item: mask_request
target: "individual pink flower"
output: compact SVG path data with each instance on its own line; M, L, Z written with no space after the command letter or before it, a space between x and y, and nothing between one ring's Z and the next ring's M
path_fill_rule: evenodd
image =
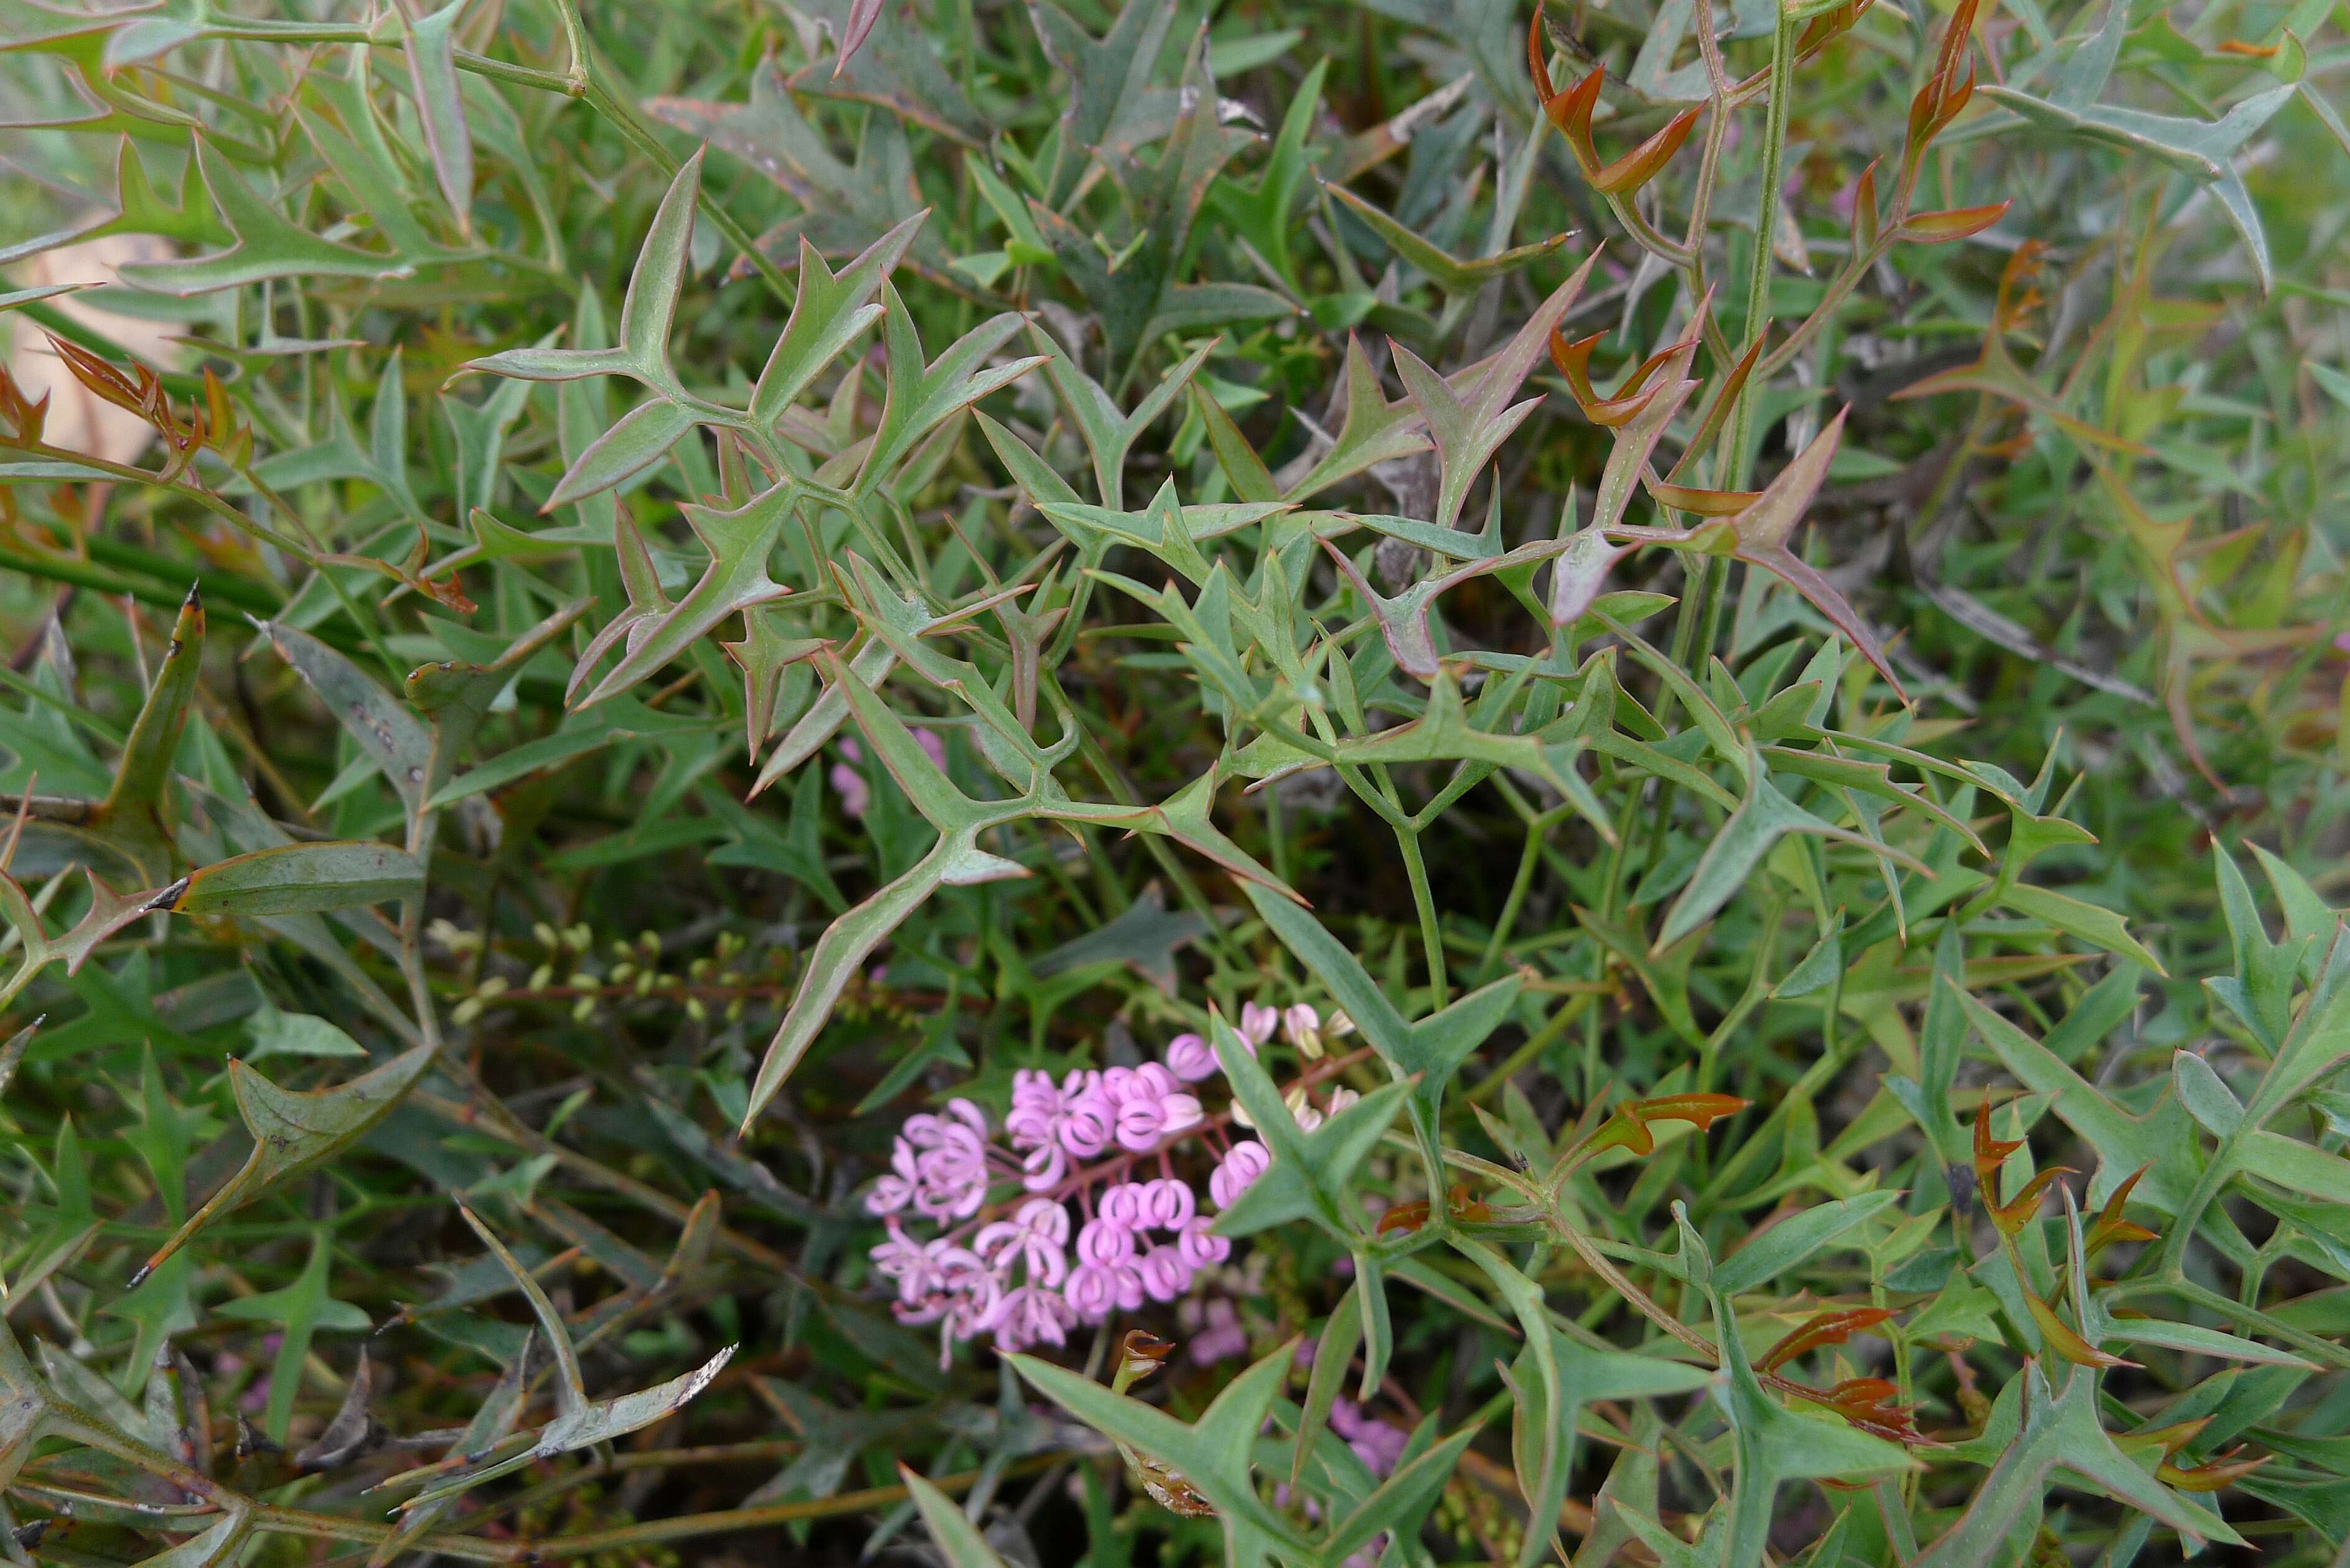
M1058 1184L1066 1171L1067 1150L1061 1136L1072 1115L1071 1103L1082 1088L1081 1075L1072 1071L1059 1085L1045 1071L1021 1069L1014 1072L1012 1106L1005 1121L1005 1130L1013 1149L1022 1155L1024 1188L1036 1192Z
M1253 1139L1241 1139L1235 1141L1210 1179L1210 1196L1219 1209L1228 1209L1261 1177L1271 1162L1270 1153L1262 1143Z
M1191 1187L1181 1180L1169 1178L1142 1184L1141 1208L1146 1222L1150 1228L1167 1231L1180 1231L1193 1219L1196 1212L1196 1198Z
M1129 1298L1139 1307L1142 1303L1142 1292L1133 1277L1133 1267L1082 1262L1069 1272L1069 1282L1061 1287L1062 1298L1069 1303L1069 1309L1089 1324L1098 1324Z
M1321 1054L1320 1029L1321 1020L1317 1010L1309 1004L1300 1002L1284 1011L1281 1016L1283 1037L1294 1047L1311 1057Z
M1270 1040L1280 1023L1281 1014L1274 1007L1249 1002L1243 1005L1239 1033L1252 1053Z
M878 1216L897 1214L912 1202L921 1180L913 1147L903 1137L893 1139L890 1173L879 1178L865 1200L868 1211Z
M1057 1186L1065 1177L1067 1167L1066 1154L1057 1140L1032 1146L1022 1151L1023 1187L1029 1191L1041 1192Z
M1134 1229L1113 1219L1104 1213L1087 1222L1076 1237L1076 1251L1082 1265L1102 1268L1126 1263L1133 1258L1137 1249Z
M1147 1097L1134 1097L1121 1104L1118 1111L1117 1137L1120 1146L1139 1153L1149 1150L1159 1144L1165 1127L1164 1106L1158 1099Z
M1185 1260L1179 1247L1168 1245L1156 1245L1145 1251L1135 1265L1144 1289L1152 1300L1164 1303L1175 1301L1190 1289L1194 1272L1193 1266Z
M1182 1083L1199 1083L1214 1075L1221 1068L1211 1046L1199 1033L1187 1033L1179 1035L1167 1045L1165 1055L1166 1067Z
M906 1235L895 1215L887 1219L888 1236L868 1254L877 1272L883 1278L898 1282L900 1299L911 1302L934 1288L938 1281L927 1248Z
M1165 1138L1189 1129L1204 1118L1198 1098L1181 1090L1173 1074L1161 1064L1149 1064L1135 1069L1114 1067L1102 1074L1103 1093L1116 1107L1116 1138L1122 1147L1138 1153L1154 1149Z
M893 1310L901 1321L914 1325L947 1318L955 1337L970 1337L1001 1296L1002 1284L974 1252L941 1237L920 1247L919 1259L913 1260L899 1282L899 1300Z
M1121 1293L1119 1279L1120 1267L1083 1263L1072 1271L1063 1289L1064 1298L1081 1320L1097 1323L1107 1318L1118 1304Z
M1195 1216L1181 1227L1176 1244L1183 1259L1195 1270L1219 1265L1229 1258L1232 1245L1229 1239L1211 1231L1212 1220L1206 1216Z
M1128 1181L1122 1181L1105 1188L1099 1195L1099 1221L1130 1232L1147 1228L1148 1220L1144 1207L1145 1188L1143 1184Z
M1039 1198L1024 1201L1012 1220L999 1220L983 1227L972 1240L972 1250L993 1269L1005 1271L1015 1262L1022 1263L1032 1284L1059 1285L1068 1268L1065 1251L1069 1236L1069 1215L1059 1202Z
M997 1347L1000 1351L1017 1352L1039 1343L1059 1347L1066 1343L1067 1329L1079 1321L1076 1309L1062 1293L1035 1283L1010 1293L998 1306L993 1327Z
M1167 1095L1160 1100L1160 1114L1162 1124L1162 1136L1173 1136L1187 1132L1205 1120L1204 1109L1196 1096L1180 1090Z
M1087 1073L1073 1094L1065 1081L1066 1113L1058 1127L1061 1143L1069 1154L1083 1160L1099 1156L1115 1139L1118 1109L1103 1088L1100 1074Z
M941 1324L941 1364L942 1368L951 1364L951 1340L971 1339L993 1325L1004 1294L1003 1281L983 1269L956 1282L959 1287L950 1292Z

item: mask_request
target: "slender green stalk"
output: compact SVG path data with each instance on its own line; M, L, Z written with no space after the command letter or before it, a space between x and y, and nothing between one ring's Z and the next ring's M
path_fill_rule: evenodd
M1599 997L1596 992L1582 992L1567 997L1522 1044L1469 1091L1466 1097L1469 1104L1484 1104L1498 1096L1508 1083L1559 1040L1574 1023L1591 1012Z
M1775 242L1781 220L1787 130L1792 109L1796 26L1783 5L1778 10L1773 31L1765 123L1760 166L1761 186L1745 299L1745 343L1751 346L1767 334L1770 323L1770 287ZM1760 377L1749 377L1734 406L1728 431L1726 489L1742 488L1751 472L1753 421L1762 383Z
M1406 869L1419 920L1430 973L1431 1006L1440 1008L1446 1003L1448 993L1447 966L1441 931L1418 834L1399 828L1396 835Z

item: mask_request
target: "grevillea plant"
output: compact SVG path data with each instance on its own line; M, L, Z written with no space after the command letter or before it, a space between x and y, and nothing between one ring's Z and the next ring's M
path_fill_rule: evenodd
M571 0L11 0L0 8L0 1557L16 1565L767 1561L1736 1568L2342 1562L2350 1543L2350 966L2339 909L2350 759L2350 150L2339 0L733 0L582 7Z

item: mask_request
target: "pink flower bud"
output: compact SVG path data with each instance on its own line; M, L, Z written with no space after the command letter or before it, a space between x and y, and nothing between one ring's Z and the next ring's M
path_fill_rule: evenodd
M1130 1098L1147 1097L1162 1103L1168 1096L1180 1092L1179 1081L1162 1064L1149 1063L1133 1070L1128 1093Z
M1101 1268L1126 1262L1135 1255L1136 1244L1133 1230L1102 1215L1087 1222L1079 1233L1076 1247L1082 1267Z
M1211 1231L1211 1220L1207 1216L1194 1216L1181 1230L1176 1243L1184 1260L1196 1270L1221 1264L1229 1258L1232 1245L1230 1240Z
M1269 1167L1272 1158L1264 1145L1253 1139L1236 1140L1210 1179L1210 1196L1219 1209L1230 1208Z
M1158 1145L1165 1127L1164 1108L1160 1102L1148 1098L1131 1098L1118 1107L1116 1135L1119 1144L1127 1149L1137 1152L1148 1151Z
M1098 1086L1089 1085L1070 1100L1059 1128L1059 1139L1070 1154L1081 1159L1090 1159L1101 1154L1116 1137L1117 1109Z
M1107 1318L1118 1303L1118 1282L1114 1268L1087 1263L1079 1266L1071 1272L1063 1289L1064 1298L1081 1320L1097 1323Z
M1163 1231L1179 1231L1192 1219L1196 1211L1196 1198L1188 1184L1179 1179L1166 1179L1143 1185L1140 1206L1148 1227Z
M1197 1083L1208 1079L1219 1071L1219 1064L1211 1049L1201 1036L1193 1033L1186 1033L1176 1037L1166 1048L1166 1064L1174 1076L1184 1083Z
M1143 1288L1151 1299L1162 1303L1172 1302L1190 1288L1194 1271L1177 1247L1162 1245L1151 1247L1141 1258L1137 1266Z
M1145 1208L1145 1189L1142 1184L1121 1182L1106 1189L1099 1197L1099 1222L1107 1223L1128 1231L1143 1229L1148 1225Z

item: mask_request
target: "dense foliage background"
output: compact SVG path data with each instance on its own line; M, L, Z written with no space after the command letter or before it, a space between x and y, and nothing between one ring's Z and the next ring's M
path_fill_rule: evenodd
M835 0L10 4L2 21L0 691L8 1044L0 1054L0 1556L14 1563L848 1561L1929 1564L2342 1562L2350 1506L2350 943L2339 939L2350 742L2350 151L2339 2L1592 0L1532 15L1513 0Z

